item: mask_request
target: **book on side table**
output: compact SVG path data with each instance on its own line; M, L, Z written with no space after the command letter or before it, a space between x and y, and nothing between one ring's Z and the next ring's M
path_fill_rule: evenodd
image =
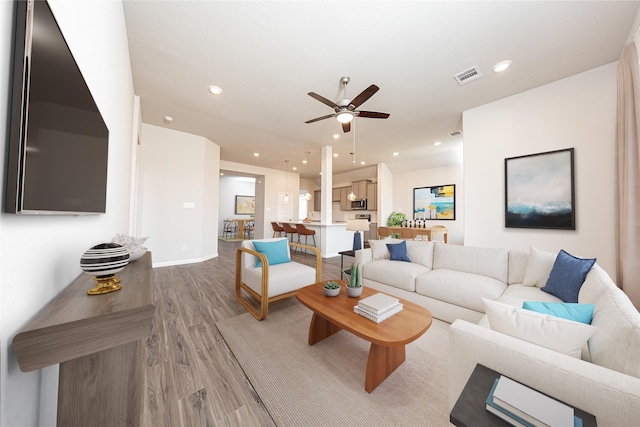
M511 425L516 426L532 426L533 424L496 405L494 399L495 388L499 379L501 378L501 374L480 364L477 364L450 413L450 422L457 427L494 427ZM565 405L574 411L572 426L597 427L596 418L582 409L571 406L564 402L557 401L561 404ZM520 385L538 393L538 391L518 383ZM546 398L550 398L542 393Z

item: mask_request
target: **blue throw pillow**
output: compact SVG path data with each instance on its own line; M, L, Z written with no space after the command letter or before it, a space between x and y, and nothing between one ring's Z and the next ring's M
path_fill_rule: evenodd
M407 257L406 241L403 240L402 242L395 244L386 244L387 247L390 253L390 260L410 262L412 261Z
M256 251L265 255L267 258L269 265L275 265L290 262L291 260L289 256L288 245L288 240L284 239L278 241L266 242L254 241L253 244ZM255 267L262 267L262 262L259 260Z
M562 249L556 258L555 262L545 286L541 290L560 298L563 302L574 303L578 303L578 295L581 287L588 273L597 260L595 259L583 259L572 256Z
M587 324L591 324L594 310L594 304L567 303L551 302L539 302L525 301L522 306L522 308L544 314L548 314L557 317Z

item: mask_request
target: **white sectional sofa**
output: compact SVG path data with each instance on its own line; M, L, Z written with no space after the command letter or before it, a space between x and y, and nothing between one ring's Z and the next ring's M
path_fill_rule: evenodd
M492 329L481 298L520 307L524 301L561 302L559 298L541 290L554 264L556 254L531 248L530 253L514 250L470 247L418 241L406 241L406 253L411 262L392 261L385 243L400 243L398 239L386 239L381 241L370 241L371 248L356 251L356 261L362 270L364 285L412 301L430 310L434 317L450 323L450 351L449 401L452 408L477 362L565 402L595 415L599 426L640 426L640 315L626 296L615 284L604 270L596 264L589 271L578 295L578 303L595 304L591 324L594 331L583 349L580 359ZM522 312L520 308L512 310Z

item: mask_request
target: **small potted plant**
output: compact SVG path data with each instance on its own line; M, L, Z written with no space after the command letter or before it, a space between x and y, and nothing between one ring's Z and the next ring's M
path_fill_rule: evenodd
M350 297L359 297L362 293L362 273L357 263L355 266L352 263L351 270L351 275L349 279L346 287L347 295Z
M389 216L387 222L387 226L393 227L394 226L404 226L406 219L406 215L400 212L392 212Z
M338 282L333 281L329 281L324 284L323 288L324 292L325 295L330 297L337 296L340 292L340 286Z

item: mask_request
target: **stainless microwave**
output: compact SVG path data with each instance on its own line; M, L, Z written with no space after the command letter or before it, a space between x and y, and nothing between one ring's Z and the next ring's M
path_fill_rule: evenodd
M351 202L351 210L366 210L367 208L367 200L365 199L358 199L360 200L355 200Z

